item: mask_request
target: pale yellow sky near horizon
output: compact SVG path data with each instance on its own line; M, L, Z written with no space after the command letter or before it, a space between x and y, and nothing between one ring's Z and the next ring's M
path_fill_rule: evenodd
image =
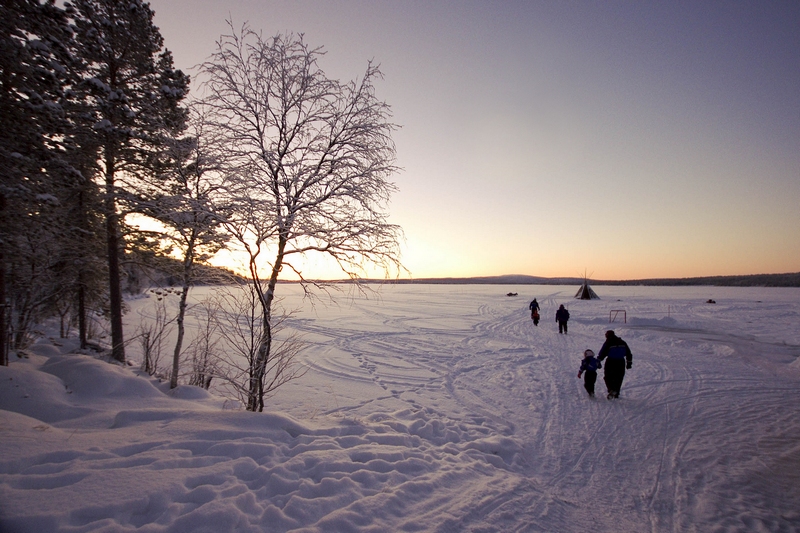
M694 3L659 5L629 2L328 1L206 0L151 0L156 22L179 67L189 71L211 53L228 17L269 35L289 31L305 34L306 41L327 49L320 66L332 77L350 80L362 75L369 59L379 63L386 79L377 85L377 96L393 106L398 164L404 170L393 179L400 190L390 202L390 220L404 228L403 261L414 278L524 274L547 277L580 276L586 271L599 280L800 272L800 58L800 3ZM303 269L308 278L342 278L340 274L312 259Z

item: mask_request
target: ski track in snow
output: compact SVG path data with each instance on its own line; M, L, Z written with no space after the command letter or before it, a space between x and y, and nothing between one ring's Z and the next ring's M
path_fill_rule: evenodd
M601 370L597 381L598 399L591 400L583 394L582 381L575 378L582 351L588 346L598 351L607 325L582 327L579 307L615 307L605 302L569 302L568 295L560 292L539 298L543 317L538 329L518 307L480 305L473 326L466 331L426 329L410 324L414 320L373 313L388 332L355 334L344 327L332 343L345 352L353 353L372 379L399 398L422 388L437 388L470 413L452 424L471 419L490 425L492 431L519 440L521 447L515 490L477 507L451 526L453 530L522 531L548 530L554 523L571 525L570 530L580 531L588 529L635 531L684 531L707 519L724 530L727 521L736 529L747 506L720 515L702 516L704 496L696 490L731 491L733 486L726 463L735 462L724 448L733 448L741 460L754 451L753 431L783 393L798 397L795 376L781 384L778 375L743 377L758 370L746 367L732 376L722 368L712 370L694 363L698 356L722 353L729 359L719 361L719 365L746 365L753 357L770 352L785 361L798 357L798 347L755 340L751 335L655 325L622 325L620 330L633 346L636 366L628 372L621 401L605 401ZM561 336L549 319L562 301L572 308L571 334ZM673 310L691 323L696 308L703 314L708 306L683 304ZM656 344L657 353L642 353L636 337ZM408 380L407 364L419 368L424 380ZM704 477L709 469L726 475L713 484ZM638 309L626 306L633 319ZM396 376L391 369L398 366L404 369ZM435 414L446 419L447 411ZM418 345L421 338L429 345Z
M269 400L266 415L221 411L182 400L140 399L142 392L99 410L97 395L70 374L63 359L51 359L46 377L75 391L52 395L60 410L25 432L19 415L4 410L6 433L25 447L2 446L0 471L0 521L26 531L437 531L441 532L626 531L798 531L800 491L800 330L800 293L789 288L775 302L762 303L773 291L712 289L719 304L710 305L689 289L606 288L603 301L573 301L574 288L526 287L517 298L506 298L504 287L460 287L399 286L386 288L380 296L301 312L289 322L310 344L301 359L310 371ZM599 351L612 309L626 309L628 324L611 324L635 354L618 400L606 401L601 369L594 399L587 397L577 373L584 348ZM570 309L569 335L560 335L553 316L560 302ZM542 321L534 328L526 307L533 295L540 301ZM27 504L35 493L45 499L38 514L10 508ZM90 503L69 504L70 494L103 494ZM109 434L108 442L93 443L101 429ZM0 408L9 402L8 390L0 389Z

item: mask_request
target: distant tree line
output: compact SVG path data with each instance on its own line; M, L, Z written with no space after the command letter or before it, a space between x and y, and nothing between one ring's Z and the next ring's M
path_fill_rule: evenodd
M204 98L189 101L189 77L175 67L147 3L141 0L8 0L0 5L0 335L1 364L8 364L8 350L24 347L35 325L50 317L61 316L63 330L76 323L82 349L87 347L97 322L110 329L110 356L125 363L124 287L148 284L141 279L154 272L167 272L179 300L170 382L178 386L189 289L205 271L199 267L223 247L235 246L246 257L252 300L259 310L253 328L257 333L238 393L249 410L263 410L265 396L284 380L297 376L280 357L293 357L297 348L274 340L273 325L284 320L274 310L276 282L287 268L306 286L313 286L292 258L315 252L329 256L349 279L359 279L366 265L378 265L388 276L399 269L399 227L388 222L385 208L395 187L388 179L396 171L390 107L376 98L373 83L382 73L369 62L362 78L345 84L327 77L317 64L323 50L309 47L301 35L285 34L266 39L246 26L223 37L199 73L204 79ZM130 222L132 215L159 221L163 231L143 231ZM205 370L193 380L207 384L210 379ZM159 332L149 332L148 339L162 338Z
M697 277L691 278L660 278L636 280L614 281L591 281L595 285L639 285L662 286L703 286L754 287L800 287L800 273L784 273L782 274L765 274Z
M786 287L800 287L800 273L787 273L783 274L767 274L699 277L691 278L660 278L629 280L601 280L587 279L591 285L618 285L622 286L633 285L660 286L725 286ZM584 278L575 277L551 278L522 275L504 275L496 276L452 278L423 278L396 280L395 283L404 284L476 284L499 285L564 285L583 284ZM372 282L383 283L383 280L360 280L360 284ZM342 283L350 280L341 280Z

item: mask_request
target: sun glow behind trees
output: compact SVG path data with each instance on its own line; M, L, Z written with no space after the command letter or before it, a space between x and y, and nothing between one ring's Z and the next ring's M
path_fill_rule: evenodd
M340 280L345 278L341 268L331 259L319 254L311 254L293 259L292 264L294 268L283 269L281 279L285 281L300 281L300 276L295 273L295 269L302 273L303 278L310 280ZM244 277L250 277L247 253L239 243L231 242L223 249L215 253L207 262L211 265L226 269ZM130 214L125 218L126 224L136 227L139 231L157 234L164 234L168 231L163 224L156 220L140 214ZM395 279L394 275L386 278L386 273L381 269L364 263L364 277L371 279ZM271 263L265 263L259 270L259 276L268 276L271 268ZM275 248L267 246L264 250L266 256L274 254ZM181 259L178 250L173 249L170 256L175 259ZM409 277L401 273L400 279Z
M800 194L797 119L800 51L796 37L800 6L797 2L719 6L706 2L613 6L606 3L585 4L579 10L567 2L363 2L267 1L257 10L250 1L207 2L199 11L191 0L151 0L162 30L184 66L201 63L224 28L225 17L248 22L269 34L286 29L304 33L309 42L329 50L321 63L327 73L346 80L360 73L363 59L375 58L386 75L377 88L395 112L399 174L390 219L404 228L403 261L414 277L493 275L513 273L558 277L589 269L602 279L633 279L798 271L800 248L784 244L800 240L800 211L793 206Z

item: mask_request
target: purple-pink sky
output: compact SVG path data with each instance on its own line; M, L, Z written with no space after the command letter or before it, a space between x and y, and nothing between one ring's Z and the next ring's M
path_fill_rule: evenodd
M306 41L328 51L320 64L329 76L345 80L361 77L369 59L380 64L385 77L377 86L378 97L390 104L400 130L395 134L400 172L393 178L399 189L390 206L391 220L404 228L403 261L414 277L526 274L545 276L584 275L605 279L800 272L800 1L755 2L385 1L150 0L157 22L179 68L189 71L211 53L229 18L238 26L245 22L268 36L281 32L304 33ZM340 277L326 266L312 261L304 267L308 277Z

